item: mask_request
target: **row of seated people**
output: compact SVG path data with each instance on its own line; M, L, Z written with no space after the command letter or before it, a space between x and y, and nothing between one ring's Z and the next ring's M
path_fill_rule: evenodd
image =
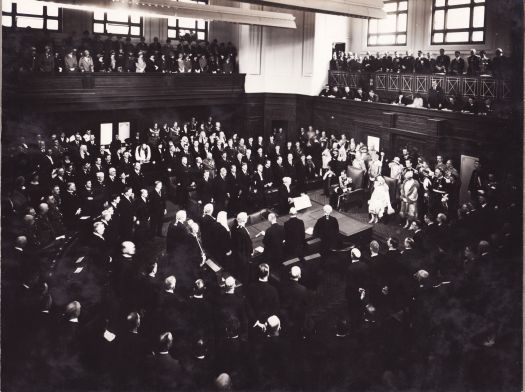
M327 85L318 95L324 97L367 102L382 102L400 106L404 106L416 108L424 108L483 115L504 115L504 107L498 107L489 97L480 100L473 96L469 96L465 99L460 95L445 96L442 88L438 86L436 81L432 81L432 86L428 92L428 98L424 98L420 93L412 94L406 94L400 91L396 95L394 100L390 93L386 97L382 97L371 88L366 91L361 87L354 90L347 86L343 88Z
M16 54L6 49L7 57L10 61L5 60L6 69L27 72L62 73L73 72L123 72L202 73L233 73L236 66L237 50L231 43L226 44L213 41L198 40L188 34L181 38L173 40L168 38L165 44L161 44L156 36L148 45L143 36L135 46L128 36L124 42L120 36L108 35L105 41L100 40L100 35L95 34L92 39L86 31L80 42L75 42L69 37L65 39L61 46L55 45L50 36L36 42L25 37Z
M410 219L410 233L403 240L402 253L399 239L390 237L385 245L375 241L355 248L341 260L341 253L330 251L339 247L337 220L326 205L313 234L320 237L323 250L319 268L314 268L308 262L282 272L280 285L270 278L270 271L280 272L279 259L275 258L291 225L280 226L270 213L271 228L265 231L266 248L273 252L263 255L262 264L242 273L254 251L246 227L247 213L238 213L236 223L230 225L218 199L204 206L204 215L189 216L180 208L167 230L166 255L155 259L147 242L130 243L136 232L153 225L153 211L143 205L157 205L160 217L166 213L165 196L160 175L151 193L141 191L133 201L133 188L125 187L121 193L104 198L93 212L95 222L82 240L82 268L76 262L61 264L71 278L51 280L49 266L36 263L35 246L30 246L32 229L6 226L14 231L12 248L4 255L3 294L7 296L3 332L7 343L4 354L5 381L18 388L39 384L65 389L490 389L503 385L510 388L520 382L515 356L519 355L520 316L510 300L502 304L501 298L514 298L520 293L520 192L516 183L510 188L501 187L478 167L471 186L472 204L458 212L442 209L427 211L422 220L404 212L402 218ZM402 178L412 166L426 168L424 159L405 150L388 164L383 154L378 164L373 152L343 136L301 129L296 146L305 150L318 143L322 151L320 173L330 177L330 168L337 164L337 170L353 165L367 171L371 184L377 170ZM38 207L37 220L42 228L48 218L45 202L60 185L48 184L42 199L28 197L21 214L14 210L9 224L22 218L26 222ZM326 291L335 293L334 286L344 285L342 309L320 315L314 304L321 304ZM242 278L242 286L228 273L215 280L203 262L211 253ZM46 177L53 160L46 152L31 164L38 174ZM290 219L298 225L302 236L287 257L300 256L304 242L304 225L292 209ZM76 155L76 141L85 146L93 138L87 133L63 145L72 156ZM432 171L439 178L439 169L456 175L451 164L438 157ZM271 144L280 138L278 130L273 139L257 139L258 149L278 150ZM42 147L42 143L20 143L18 159L30 151L20 152L20 148ZM136 145L135 165L143 160L143 143ZM62 195L62 203L75 199L74 188ZM192 155L181 144L180 163ZM328 290L316 290L305 282L316 281ZM71 220L69 230L79 230L80 218ZM77 203L71 210L74 216L82 215L82 207ZM70 208L59 204L57 217ZM160 146L162 138L149 131ZM233 146L243 151L240 139ZM79 146L79 159L87 159ZM437 380L433 374L451 375ZM24 195L25 186L14 190ZM105 296L96 289L106 287ZM405 167L398 167L402 157Z
M375 56L367 52L365 56L358 56L352 53L334 52L330 61L330 71L363 72L367 73L382 72L428 74L434 73L439 74L479 76L491 76L500 79L509 77L510 66L509 59L503 55L503 50L499 48L495 50L495 57L491 60L483 49L478 56L476 49L472 49L469 57L465 60L459 51L455 51L453 58L446 54L444 49L440 49L440 55L434 58L430 53L424 54L419 50L416 56L407 51L404 56L396 51L392 57L388 51L382 54L378 52Z

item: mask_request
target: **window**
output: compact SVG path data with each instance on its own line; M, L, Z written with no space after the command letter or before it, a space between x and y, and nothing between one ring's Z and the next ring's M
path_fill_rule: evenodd
M408 0L385 0L383 8L387 15L386 19L369 19L368 28L368 46L382 46L386 45L393 46L402 46L407 44L407 27L408 5Z
M19 1L2 0L2 26L7 27L29 28L56 31L61 31L62 9L55 5L47 3L46 5L35 1Z
M485 0L433 0L432 19L432 35L431 40L432 44L456 44L485 43Z
M134 15L129 15L124 12L118 11L95 11L93 18L93 32L96 34L110 34L122 36L141 37L142 35L143 22L142 17Z
M204 20L200 19L196 19L179 17L180 18L168 17L168 38L178 38L184 36L185 34L196 35L198 40L207 40L208 30L208 22ZM190 3L207 4L207 0L176 0L178 1Z

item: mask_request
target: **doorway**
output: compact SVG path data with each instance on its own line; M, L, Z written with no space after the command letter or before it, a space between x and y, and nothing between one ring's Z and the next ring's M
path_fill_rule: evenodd
M471 176L474 169L474 163L479 160L479 158L465 155L461 155L460 176L461 180L460 197L460 204L465 202L470 201L470 197L468 193L468 189L470 181Z

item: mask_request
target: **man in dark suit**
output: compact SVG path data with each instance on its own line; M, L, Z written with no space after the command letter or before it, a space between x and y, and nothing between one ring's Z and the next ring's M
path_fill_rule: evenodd
M136 218L135 243L142 243L150 233L149 227L150 221L150 211L148 197L148 191L145 189L141 189L139 198L135 200L134 204L135 214Z
M129 179L130 186L132 187L134 192L137 193L142 189L145 187L145 180L140 163L136 162L133 166L133 170L130 172Z
M208 170L205 170L201 178L197 181L196 188L196 197L197 201L200 205L204 205L213 202L214 184L210 178L210 174Z
M227 176L227 170L224 166L220 170L218 178L217 176L213 183L213 190L212 192L216 207L217 211L225 211L230 197L229 190L229 186Z
M223 292L215 298L215 302L216 318L219 330L225 330L225 327L231 318L236 318L241 323L241 332L246 332L246 328L248 327L247 318L247 309L246 300L244 296L235 290L236 288L236 282L234 277L230 276L225 279Z
M119 218L119 232L121 240L133 240L133 230L135 219L136 221L135 214L132 199L133 192L131 187L126 187L123 192L118 206Z
M62 198L61 211L63 215L65 224L68 229L74 229L81 211L81 202L76 192L76 186L74 182L68 183L66 192L63 193Z
M296 196L291 187L291 177L284 177L282 180L282 184L279 185L278 192L278 198L279 202L278 205L278 211L280 215L284 215L288 213L290 208L293 204L292 198Z
M285 238L283 226L277 224L277 220L274 213L270 213L268 216L268 220L271 225L267 230L262 232L264 236L263 241L264 250L263 255L263 260L267 263L277 267L280 265L283 259L284 248L283 243Z
M287 331L289 337L296 338L301 338L303 331L308 302L308 290L298 282L301 278L301 268L298 266L293 266L290 271L289 279L283 283L280 289L281 311L284 324L287 325Z
M217 239L216 234L216 226L218 223L213 216L214 209L213 204L209 203L203 206L203 215L200 221L200 228L202 244L204 248L212 257L216 257L216 251L215 253Z
M330 250L334 249L338 246L339 238L339 226L338 222L336 218L331 216L332 208L330 205L325 205L323 208L325 215L319 218L316 223L314 227L314 236L321 238L321 254L326 255Z
M151 193L149 198L150 202L150 209L151 223L150 228L153 236L162 236L162 231L163 219L167 212L166 207L166 197L163 191L162 192L163 185L161 181L156 181L154 190Z
M242 280L247 281L249 264L253 251L253 247L251 238L245 226L247 222L247 215L244 211L237 215L237 225L232 230L232 249L234 257L234 261L236 264L236 269L240 275Z
M455 58L451 60L450 67L450 74L454 75L459 76L463 74L465 69L465 62L461 56L460 52L459 51L455 51Z
M168 253L175 253L176 250L181 248L187 246L190 239L190 234L185 224L187 216L185 210L179 210L176 214L176 220L169 225L166 238L166 249Z
M289 257L298 257L302 258L304 254L305 244L305 226L303 221L297 217L297 210L293 206L289 212L291 216L289 220L284 223L285 249L286 252Z
M351 323L355 326L358 326L361 320L363 314L364 308L363 300L369 287L369 272L368 265L361 261L361 252L355 247L351 252L351 262L346 271L346 296Z
M91 264L97 268L97 272L105 275L109 271L111 259L109 255L109 248L107 243L104 237L105 226L102 222L98 221L93 224L93 230L92 234L88 237L87 241L87 246L89 250L89 255L91 259Z
M270 284L269 281L270 268L268 264L264 263L259 265L257 275L258 273L258 280L248 285L246 292L248 302L249 320L251 326L259 325L263 325L270 316L279 314L280 308L279 298L277 289Z
M147 347L147 343L145 339L139 331L141 323L141 317L137 312L132 312L126 316L126 330L118 334L112 343L113 349L113 361L115 381L119 388L130 389L138 388L139 376L141 374L142 366L148 352Z
M183 378L182 368L178 360L171 356L170 351L173 344L173 335L169 332L163 332L159 338L159 348L152 357L149 358L146 368L147 368L147 376L146 378L148 387L151 387L156 390L177 390L184 389L185 382Z

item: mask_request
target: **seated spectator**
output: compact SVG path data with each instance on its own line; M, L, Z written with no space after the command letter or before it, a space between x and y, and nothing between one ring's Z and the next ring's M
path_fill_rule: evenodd
M92 57L90 56L90 52L87 50L85 50L79 62L79 66L80 72L94 72L94 65Z
M64 70L66 73L71 72L77 72L79 69L78 61L76 55L75 55L73 50L68 50L68 52L64 60Z
M368 93L367 99L365 100L372 102L379 102L379 96L375 93L373 89L370 89Z
M404 95L401 91L398 91L397 95L397 99L392 102L392 104L404 106L408 105L412 103L412 101L409 97Z
M329 85L326 85L324 89L320 92L319 96L322 97L329 97L331 93L331 89Z
M468 99L464 106L463 105L462 111L463 113L478 114L479 112L479 108L477 103L473 97L468 97Z
M407 106L415 108L423 108L424 106L424 102L422 96L418 93L416 93L412 104L407 105Z

